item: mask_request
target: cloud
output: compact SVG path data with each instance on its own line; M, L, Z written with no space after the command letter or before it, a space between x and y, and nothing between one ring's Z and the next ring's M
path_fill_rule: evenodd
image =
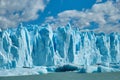
M58 26L63 26L67 24L69 22L73 25L71 26L78 27L81 29L85 29L91 27L91 22L93 22L97 24L98 24L99 27L94 29L94 31L99 32L109 32L107 33L115 31L116 32L120 32L119 29L120 31L120 7L119 9L120 3L119 3L120 1L119 0L114 2L110 0L111 1L107 1L104 3L100 3L94 4L92 8L87 10L81 11L73 10L69 10L59 13L57 16L53 17L54 16L47 17L45 23L50 23L53 27L54 28Z
M102 2L102 0L96 0L96 3Z
M38 15L37 12L40 11L42 12L44 9L46 5L49 1L50 0L0 0L0 28L4 29L9 27L13 27L17 26L20 22L25 22L36 19L37 17L38 19Z

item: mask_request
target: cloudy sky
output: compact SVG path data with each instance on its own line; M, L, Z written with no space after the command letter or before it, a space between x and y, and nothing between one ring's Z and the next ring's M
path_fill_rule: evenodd
M119 9L120 4L120 0L0 0L0 28L2 29L6 29L10 27L16 27L21 23L23 23L23 25L31 24L35 24L42 25L46 23L48 23L54 28L58 27L59 26L63 26L69 23L73 26L71 27L78 27L82 30L87 30L85 29L92 30L98 32L111 32L115 31L116 32L120 32L120 7Z

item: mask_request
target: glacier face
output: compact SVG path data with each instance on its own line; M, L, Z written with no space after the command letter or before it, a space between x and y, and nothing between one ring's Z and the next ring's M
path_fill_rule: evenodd
M21 68L25 67L42 66L47 66L45 67L60 65L69 64L82 65L86 66L90 66L98 64L101 64L105 66L110 66L111 62L112 63L118 64L120 61L120 34L118 33L104 34L106 33L97 33L97 34L91 31L81 31L77 29L72 29L70 25L68 25L64 27L60 27L53 31L49 25L48 25L41 27L37 26L33 25L35 26L25 27L21 26L15 29L8 29L0 32L0 69L4 69Z

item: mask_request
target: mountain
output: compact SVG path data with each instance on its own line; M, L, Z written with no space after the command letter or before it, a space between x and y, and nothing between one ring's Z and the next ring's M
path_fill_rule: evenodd
M21 26L18 27L0 31L0 69L5 69L22 68L28 68L36 66L43 66L47 67L61 65L69 64L73 64L79 66L83 65L85 66L102 65L108 67L112 64L116 64L115 65L120 63L120 34L118 33L112 33L108 34L102 33L95 33L91 31L79 31L81 30L71 28L71 26L69 25L62 27L58 27L57 29L53 30L52 30L51 26L48 25L44 26L31 25L26 27L21 25Z

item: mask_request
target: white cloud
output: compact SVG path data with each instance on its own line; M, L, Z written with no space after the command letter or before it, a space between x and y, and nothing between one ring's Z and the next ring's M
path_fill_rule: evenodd
M120 32L120 10L119 5L120 7L119 1L115 2L114 2L110 0L111 1L108 1L104 3L94 4L92 8L88 10L82 11L72 10L68 10L60 13L55 17L51 16L47 18L46 19L45 23L50 23L53 27L62 26L66 25L69 21L73 26L78 27L81 29L85 29L83 28L88 27L90 26L90 22L94 22L98 24L99 26L99 28L93 30L99 32L103 31L106 32L110 32L115 31Z
M96 3L102 2L102 0L96 0Z
M38 16L37 12L40 10L41 11L43 11L46 5L49 1L50 0L0 0L0 28L4 29L8 27L15 27L18 23L22 22L26 22L27 21L36 19Z

